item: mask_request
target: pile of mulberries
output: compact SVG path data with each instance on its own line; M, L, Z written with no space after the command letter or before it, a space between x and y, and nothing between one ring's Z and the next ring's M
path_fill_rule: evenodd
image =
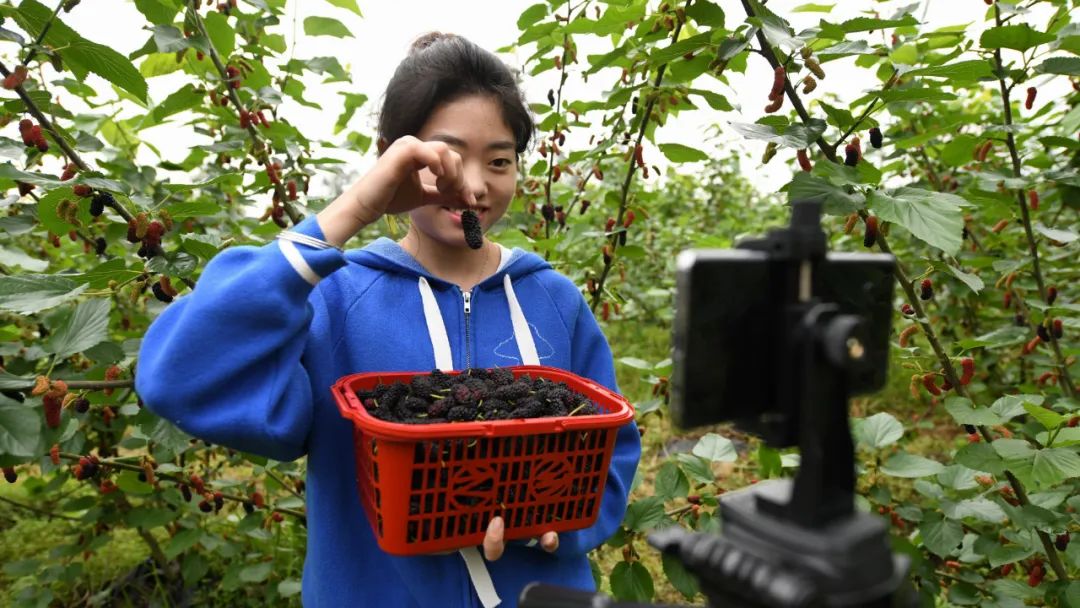
M487 369L471 368L457 375L449 375L435 369L430 375L415 376L409 383L380 384L372 390L359 391L357 395L370 415L385 421L412 424L502 420L524 418L595 415L600 413L595 404L586 397L568 388L565 383L525 375L516 379L511 371L504 368Z

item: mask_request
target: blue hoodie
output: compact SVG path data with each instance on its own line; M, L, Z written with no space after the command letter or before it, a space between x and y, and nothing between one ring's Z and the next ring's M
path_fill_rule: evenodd
M217 444L282 461L308 456L307 483L308 538L302 596L305 606L481 607L485 573L476 574L476 561L486 568L504 608L515 607L522 588L532 580L590 590L595 589L586 553L603 543L620 526L640 452L639 432L632 422L619 431L597 523L588 529L560 533L560 547L551 555L539 547L510 542L500 560L487 563L471 548L472 566L464 554L396 557L381 551L363 512L357 487L351 422L341 416L329 388L340 377L357 372L432 370L441 362L456 369L519 365L533 347L540 364L565 369L617 391L610 348L577 286L536 255L515 248L498 272L467 292L428 273L392 240L382 238L359 250L317 249L280 240L261 247L231 247L209 262L195 290L169 305L146 331L138 361L135 387L148 408L190 434ZM313 215L292 230L320 239L324 237Z

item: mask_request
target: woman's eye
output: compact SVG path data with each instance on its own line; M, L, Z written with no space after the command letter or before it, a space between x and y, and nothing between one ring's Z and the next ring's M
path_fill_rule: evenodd
M512 161L508 159L504 158L499 158L492 161L493 165L498 168L507 168L512 165Z

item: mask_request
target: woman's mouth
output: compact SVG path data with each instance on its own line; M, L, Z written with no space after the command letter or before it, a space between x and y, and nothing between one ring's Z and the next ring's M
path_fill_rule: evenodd
M460 226L461 224L461 213L464 209L456 208L452 209L443 205L442 209L449 214L451 219L454 224ZM473 211L477 214L479 218L483 218L487 211L487 208L473 208Z

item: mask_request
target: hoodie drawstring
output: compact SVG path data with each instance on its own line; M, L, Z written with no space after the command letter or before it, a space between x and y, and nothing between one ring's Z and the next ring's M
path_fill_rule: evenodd
M418 281L426 323L432 345L436 368L442 371L453 370L453 361L448 336L438 303L430 285L425 277L420 277ZM530 328L512 286L511 278L508 273L504 275L503 284L506 294L515 337L522 363L526 365L539 365L540 363ZM472 585L485 608L496 608L501 602L483 558L476 547L468 547L458 550L466 565Z

